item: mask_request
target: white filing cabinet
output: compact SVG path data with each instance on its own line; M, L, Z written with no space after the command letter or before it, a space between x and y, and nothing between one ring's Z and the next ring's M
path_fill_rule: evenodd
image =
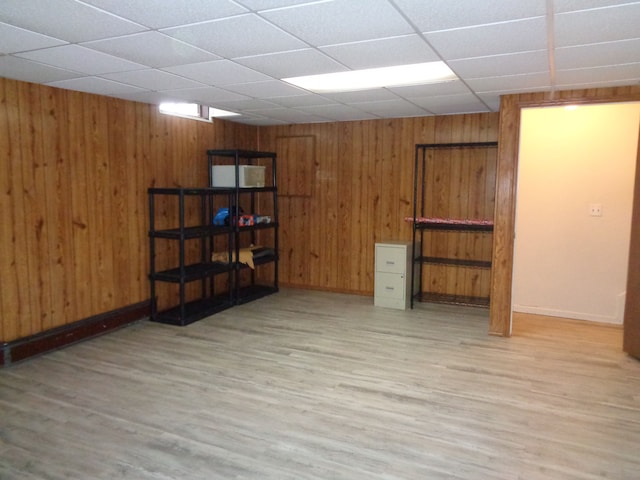
M411 295L415 292L415 288L410 288L411 274L412 242L394 241L394 242L375 243L375 272L374 305L382 307L401 309L409 309Z

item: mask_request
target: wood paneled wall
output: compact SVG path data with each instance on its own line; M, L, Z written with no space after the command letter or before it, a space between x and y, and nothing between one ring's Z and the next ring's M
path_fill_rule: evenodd
M500 123L497 176L493 263L491 291L490 322L490 334L506 336L511 335L511 306L513 255L515 232L515 211L520 129L520 112L522 108L574 104L607 103L613 102L640 101L640 86L605 88L510 95L502 97L500 111ZM640 303L640 292L627 292L627 302L632 297L631 301ZM640 239L631 238L631 244L640 244ZM639 269L638 265L630 263L629 269Z
M499 140L496 196L496 228L493 253L491 333L509 335L514 203L520 107L566 103L640 100L640 87L626 87L545 94L516 95L504 97L498 129L498 114L480 114L266 127L258 128L221 121L212 124L162 115L153 106L15 81L0 78L0 341L7 342L148 299L148 204L146 190L149 186L207 186L206 150L210 148L239 148L273 150L279 154L284 189L280 197L281 245L281 284L365 294L373 293L374 242L411 239L411 228L402 218L412 215L414 144ZM174 221L175 208L167 202L159 208L169 224ZM173 256L176 249L169 244L158 251L159 255ZM460 185L460 196L465 197L467 190Z
M159 114L154 106L4 79L0 80L0 341L7 342L148 299L148 203L146 189L150 186L207 186L207 148L256 148L257 128L221 121L207 123ZM167 216L175 215L169 207Z
M289 184L279 197L280 215L280 281L286 285L372 295L374 274L374 244L379 241L411 239L411 227L403 218L413 214L413 175L416 143L447 143L497 140L498 114L472 114L464 115L264 127L259 130L260 150L275 150L279 156L279 174L289 179L297 179L293 186ZM461 269L441 268L436 281L439 285L453 285ZM457 194L452 196L461 202L468 202L471 189L457 184ZM485 275L477 288L489 292L489 276ZM309 156L308 145L313 145L313 155Z

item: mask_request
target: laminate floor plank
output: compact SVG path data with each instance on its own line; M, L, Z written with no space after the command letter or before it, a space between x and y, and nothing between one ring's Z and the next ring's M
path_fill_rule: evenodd
M0 370L0 479L134 479L138 480L261 479L438 479L465 480L568 479L640 479L640 362L623 354L621 329L526 318L516 323L512 339L488 336L486 309L420 303L412 312L376 308L368 297L285 289L277 294L220 313L183 328L145 322Z

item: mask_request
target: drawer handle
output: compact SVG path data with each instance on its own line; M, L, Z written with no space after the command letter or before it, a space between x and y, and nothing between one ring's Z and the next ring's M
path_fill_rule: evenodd
M388 290L392 290L396 289L394 287L386 286L385 289Z
M394 265L395 263L395 261L391 261L387 260L386 263L388 265Z

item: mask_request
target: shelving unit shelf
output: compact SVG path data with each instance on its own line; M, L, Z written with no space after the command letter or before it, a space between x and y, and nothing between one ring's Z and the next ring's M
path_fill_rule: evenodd
M225 274L229 285L233 269L232 264L222 264L211 260L210 252L213 247L214 238L219 237L225 238L228 244L233 230L227 226L215 226L210 223L213 216L214 204L222 202L230 206L234 192L232 189L188 188L148 188L149 199L150 289L152 303L150 320L175 325L186 325L233 306L232 291L228 287L225 292L217 292L215 288L215 277ZM178 284L177 305L158 311L157 282ZM176 251L177 258L167 259L163 264L175 265L169 268L158 269L158 242L168 242L174 245L163 245L168 252ZM187 284L200 281L199 297L195 299L187 299ZM167 228L158 224L176 222ZM164 207L158 212L159 202ZM195 247L189 244L195 242Z
M233 276L232 287L234 304L243 304L278 292L278 247L278 219L276 153L271 152L230 149L224 150L207 150L209 165L209 185L213 190L231 188L233 193L229 210L231 218L239 218L244 214L266 216L270 218L270 222L244 226L237 221L232 222L230 244L234 258L239 258L241 249L260 244L269 252L253 259L253 269L244 263L237 262L233 263ZM220 180L216 178L214 168L222 166L233 168L232 182L219 188ZM263 169L263 174L254 182L243 175L240 169L256 167Z
M419 301L424 302L448 304L485 307L488 307L490 302L488 297L467 296L461 295L446 294L423 292L417 294L415 298Z
M428 263L444 265L449 265L466 267L483 268L491 268L491 262L482 260L454 259L441 257L421 256L416 258L416 261L424 263Z
M489 306L489 296L467 295L468 286L454 284L461 292L429 291L437 281L423 281L425 266L490 270L492 260L485 258L474 258L472 245L480 242L479 237L492 236L493 224L491 219L495 184L490 181L486 167L492 162L495 170L495 159L490 157L488 151L497 152L497 142L471 142L463 143L416 144L415 149L413 216L404 219L412 224L412 259L411 283L418 285L418 291L411 299L411 309L414 305L414 300L429 302L482 306ZM448 255L437 254L434 238L443 239L445 234L455 242L456 247L447 251ZM474 156L469 154L468 149L482 151L477 155L483 163L474 173L469 165L474 162ZM438 165L437 151L446 151L445 161L456 162L454 166ZM467 155L452 155L462 150L467 151ZM472 218L482 211L482 218ZM493 190L488 193L487 186L493 186ZM483 205L473 204L482 201ZM449 210L455 211L453 216ZM458 201L457 205L450 204Z

